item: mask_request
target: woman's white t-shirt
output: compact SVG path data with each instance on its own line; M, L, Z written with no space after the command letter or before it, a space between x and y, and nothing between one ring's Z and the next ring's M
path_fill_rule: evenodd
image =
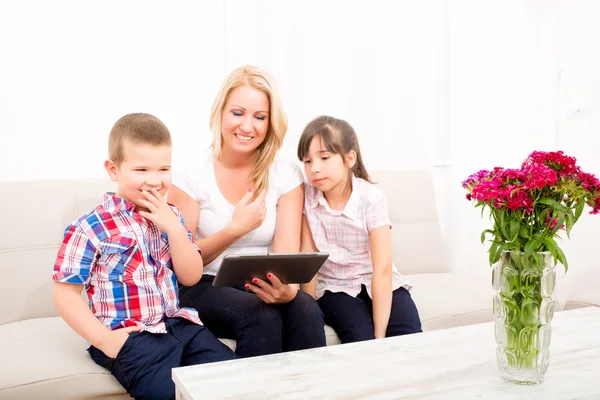
M198 157L179 173L174 174L172 183L199 202L200 210L196 239L202 239L213 235L227 226L232 218L235 207L226 200L218 188L215 176L213 151L210 149L202 153ZM225 255L232 254L266 254L271 251L271 247L275 232L277 204L280 197L303 183L303 173L296 163L277 155L269 171L269 184L266 197L266 215L262 224L234 243L209 264L204 266L204 274L215 275Z

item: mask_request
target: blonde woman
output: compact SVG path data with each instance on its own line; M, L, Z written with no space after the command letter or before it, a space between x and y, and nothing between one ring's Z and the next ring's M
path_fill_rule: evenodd
M302 171L296 164L277 155L287 130L287 119L274 81L263 71L253 66L243 66L233 71L225 80L214 102L210 116L213 144L209 150L201 154L180 174L176 174L168 200L179 208L190 231L195 233L195 242L201 249L205 267L201 281L192 287L181 287L180 298L182 306L195 307L204 323L217 337L237 339L236 353L243 357L325 346L323 315L314 299L294 285L284 285L272 274L267 281L257 279L243 287L213 287L212 282L224 255L240 253L299 252L304 195Z

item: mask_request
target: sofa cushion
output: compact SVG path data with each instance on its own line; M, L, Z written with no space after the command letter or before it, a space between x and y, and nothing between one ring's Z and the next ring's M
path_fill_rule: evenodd
M0 399L9 398L27 399L32 398L57 399L130 398L118 382L103 368L97 365L90 357L86 350L87 342L78 335L59 317L33 319L0 325L0 359L3 360L0 376ZM339 344L339 340L332 328L326 327L327 345ZM219 339L227 345L235 351L235 340Z
M590 269L581 271L569 270L568 274L564 279L567 286L567 298L564 307L565 310L591 306L600 307L600 292L598 289L598 282L600 282L600 269Z
M0 326L0 358L3 362L0 377L0 398L11 398L78 399L85 399L103 396L111 398L118 396L129 398L120 384L108 371L94 363L86 351L87 342L75 333L60 317L46 317L11 323Z
M336 345L341 343L334 329L327 325L325 325L326 344L329 346L330 345Z
M0 252L0 271L4 280L0 287L0 325L33 318L44 317L56 317L57 314L52 301L52 272L59 246L49 246L45 248L39 248L23 249L5 252Z
M452 273L430 273L426 274L414 274L406 275L406 279L414 286L410 293L419 311L424 331L440 329L491 321L493 320L492 305L492 293L491 280L477 276Z

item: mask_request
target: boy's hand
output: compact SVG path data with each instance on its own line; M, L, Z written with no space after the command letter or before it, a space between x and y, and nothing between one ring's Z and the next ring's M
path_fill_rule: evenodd
M171 233L182 229L183 227L179 219L168 204L166 200L162 197L156 189L151 189L150 192L144 190L142 193L146 198L139 201L146 207L148 211L139 211L140 215L152 222L162 231L170 235Z
M132 326L130 327L122 328L110 331L106 335L103 341L96 346L100 350L109 358L116 358L119 352L123 346L128 337L131 332L139 332L142 328L138 326Z

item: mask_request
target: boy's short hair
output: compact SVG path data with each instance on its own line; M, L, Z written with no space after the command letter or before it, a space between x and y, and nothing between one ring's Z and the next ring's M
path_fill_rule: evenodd
M109 157L114 163L118 165L124 160L123 147L123 141L128 140L134 143L138 143L149 144L158 146L163 145L172 145L171 135L165 124L156 117L150 114L142 113L132 113L124 116L117 121L112 128L109 137Z

